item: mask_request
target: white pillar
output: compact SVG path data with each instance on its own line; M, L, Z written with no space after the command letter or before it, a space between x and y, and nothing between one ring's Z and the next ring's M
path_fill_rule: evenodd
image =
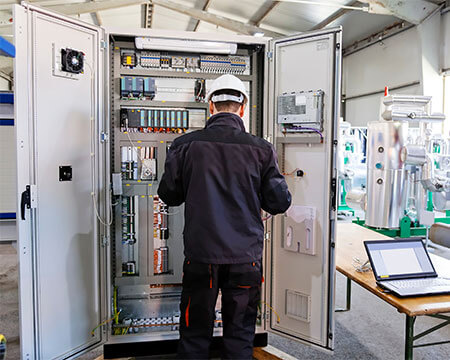
M440 12L436 12L434 15L417 26L421 52L421 80L422 94L432 96L432 112L443 112L443 77L440 72L441 68L441 48L443 43L443 39L441 39L441 19Z

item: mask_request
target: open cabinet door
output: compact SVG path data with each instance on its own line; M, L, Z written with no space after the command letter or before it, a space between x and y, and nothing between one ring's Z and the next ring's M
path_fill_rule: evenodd
M273 311L268 309L266 327L271 332L327 349L333 350L335 262L336 170L337 130L339 116L341 65L341 28L305 33L287 38L273 40L269 51L268 118L266 136L272 140L278 153L280 169L285 175L292 197L292 205L288 212L273 219L271 235L267 244L266 273L266 294Z
M18 222L18 237L21 343L22 359L52 359L69 358L101 343L105 335L98 328L92 336L91 331L105 318L104 309L105 250L100 239L107 237L109 218L107 188L107 147L99 138L106 125L103 115L103 88L104 50L100 48L104 37L102 29L36 7L14 5L14 19L16 54L14 74L15 82L15 105L18 175L18 208L21 212ZM96 212L103 221L98 220Z

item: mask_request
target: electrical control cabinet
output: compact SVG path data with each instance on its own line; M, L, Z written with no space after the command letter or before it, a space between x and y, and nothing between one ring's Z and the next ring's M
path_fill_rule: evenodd
M286 177L294 202L286 214L264 218L265 231L264 276L261 304L257 322L257 335L264 343L267 330L329 350L333 350L334 256L336 193L336 163L335 154L340 97L340 28L273 40L245 36L215 35L181 32L177 34L139 29L127 33L98 27L24 3L14 7L15 42L17 54L15 66L18 168L18 204L22 206L18 229L20 254L21 334L22 358L27 359L73 358L97 346L104 345L105 356L158 354L165 346L174 351L178 337L179 311L182 278L184 206L169 207L156 195L167 153L173 141L182 134L202 129L209 118L209 105L204 101L211 82L223 73L235 74L244 82L250 97L244 120L247 131L273 143L278 153L280 169ZM221 336L220 295L217 305L214 336Z

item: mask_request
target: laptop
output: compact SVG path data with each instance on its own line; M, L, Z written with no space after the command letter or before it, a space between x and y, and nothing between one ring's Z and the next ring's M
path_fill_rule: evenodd
M420 239L412 240L391 240L363 241L378 285L383 288L401 297L450 293L450 279L439 278L435 270L424 244Z

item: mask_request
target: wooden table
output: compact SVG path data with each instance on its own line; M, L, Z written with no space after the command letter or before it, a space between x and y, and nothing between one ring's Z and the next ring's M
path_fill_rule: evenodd
M418 347L436 345L450 342L450 341L445 341L434 343L414 345L414 341L430 333L450 324L450 317L442 314L450 311L450 295L413 297L401 298L391 294L386 293L383 289L377 286L375 278L372 272L359 272L355 270L358 264L355 260L358 260L363 263L368 259L363 243L366 240L385 240L390 238L358 225L351 223L339 223L337 227L336 256L336 269L341 273L347 277L347 308L338 311L346 311L350 310L351 298L351 281L353 281L396 308L399 312L406 314L405 349L405 359L412 359L414 347ZM414 324L416 317L421 315L431 316L445 321L425 331L420 334L414 335ZM430 254L433 263L439 275L443 277L450 278L450 261L444 258Z

